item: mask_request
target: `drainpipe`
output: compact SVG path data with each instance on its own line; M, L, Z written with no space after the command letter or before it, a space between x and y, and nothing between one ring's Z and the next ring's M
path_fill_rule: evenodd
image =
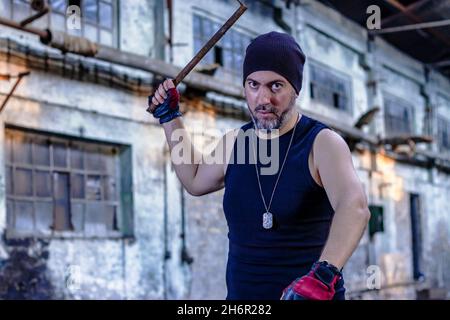
M173 46L173 1L171 0L167 0L168 16L168 21L169 35L167 39L167 42L169 46L169 60L172 65L173 63L174 58L173 53L174 55Z

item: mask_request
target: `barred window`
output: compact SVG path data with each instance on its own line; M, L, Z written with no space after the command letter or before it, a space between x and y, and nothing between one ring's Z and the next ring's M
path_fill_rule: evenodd
M105 236L120 235L121 224L121 203L119 195L121 192L119 155L122 151L120 146L89 142L65 138L13 128L7 128L5 134L7 211L8 233L13 236L43 236L58 235Z
M74 35L84 37L94 42L113 47L117 47L117 0L48 0L47 3L52 11L35 21L30 25L41 28L49 28L52 30L60 31ZM13 21L19 22L28 17L36 13L30 6L30 0L0 0L0 15L15 20ZM79 7L81 11L81 29L76 29L68 28L66 21L66 10L70 5L75 5Z
M386 135L394 136L392 135L413 134L413 106L405 101L396 97L386 94L384 96L384 113L385 129Z
M218 63L223 67L222 70L226 78L233 80L240 79L242 72L242 68L245 50L252 38L234 30L229 30L207 55L203 58L202 63L205 64L209 64ZM201 48L221 26L221 24L214 22L210 19L196 14L193 17L194 49L196 54Z
M437 121L437 135L438 135L437 139L438 147L440 152L446 152L450 151L450 120L447 119L441 116L438 116Z
M326 69L323 67L312 63L309 65L310 71L310 96L312 100L315 100L327 106L344 111L351 112L351 101L350 97L351 93L351 83L349 78Z

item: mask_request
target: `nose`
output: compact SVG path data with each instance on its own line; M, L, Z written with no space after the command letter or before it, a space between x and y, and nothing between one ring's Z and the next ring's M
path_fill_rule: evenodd
M266 105L271 103L272 92L267 88L265 86L261 86L258 91L257 96L257 105Z

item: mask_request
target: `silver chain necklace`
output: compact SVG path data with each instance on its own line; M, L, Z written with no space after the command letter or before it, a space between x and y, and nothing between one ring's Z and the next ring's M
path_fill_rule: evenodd
M273 215L270 211L270 209L275 191L285 163L290 149L298 122L298 115L297 120L295 124L294 128L284 159L274 187L272 193L268 207L266 204L265 199L263 194L257 167L257 160L255 147L253 142L252 147L255 159L255 167L257 179L261 197L266 211L263 215L263 228L267 229L271 229L273 226ZM257 136L255 131L255 135L257 139Z

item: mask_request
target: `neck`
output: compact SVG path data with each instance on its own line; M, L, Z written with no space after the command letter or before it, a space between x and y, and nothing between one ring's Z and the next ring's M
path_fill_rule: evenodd
M272 139L280 136L284 134L294 128L294 127L298 122L302 116L298 111L294 110L294 111L288 121L287 121L277 130L266 130L256 129L256 131L255 131L259 138L264 139Z

